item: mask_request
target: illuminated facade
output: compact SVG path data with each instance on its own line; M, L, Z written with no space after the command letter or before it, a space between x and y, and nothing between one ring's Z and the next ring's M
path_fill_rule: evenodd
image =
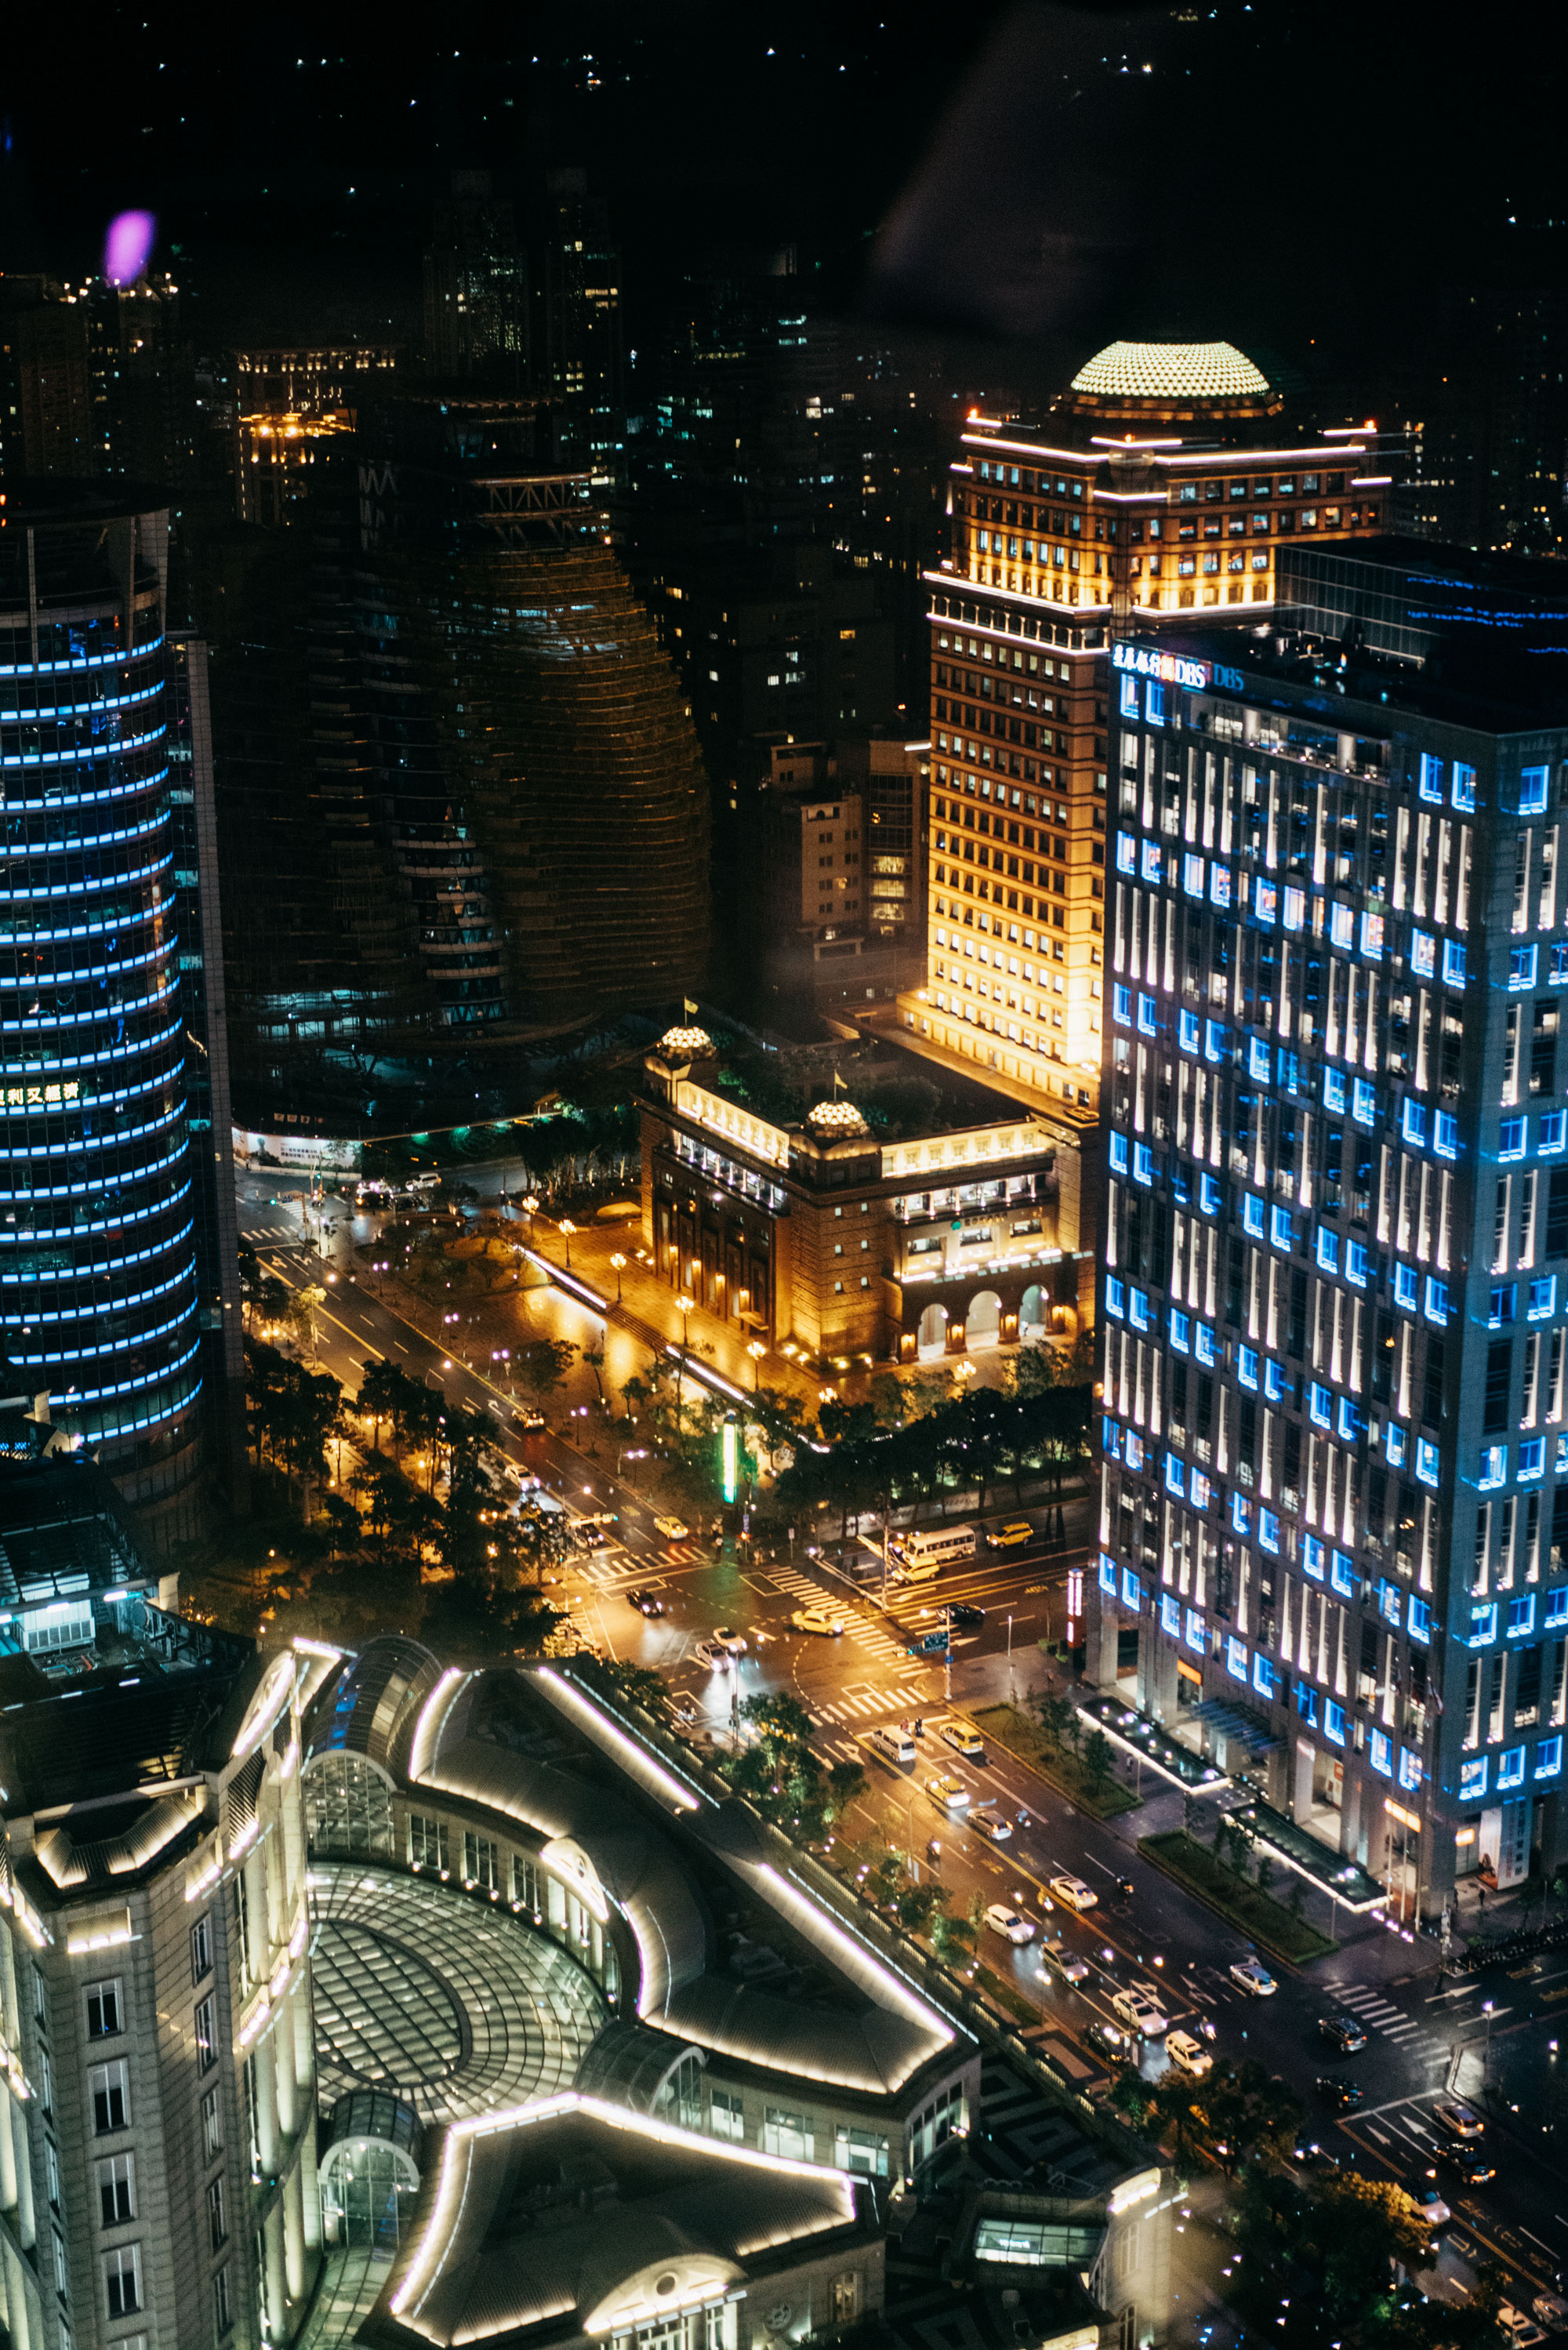
M1108 1176L1099 1316L1105 1340L1101 1553L1089 1596L1087 1678L1252 1786L1256 1833L1272 1854L1347 1898L1437 1917L1456 1877L1486 1864L1502 1887L1563 1862L1563 1761L1568 1725L1568 1201L1561 1030L1568 926L1561 871L1568 764L1568 691L1516 648L1526 627L1560 646L1537 567L1493 577L1476 557L1397 546L1285 554L1280 585L1301 636L1212 629L1117 639L1104 1081ZM1355 617L1367 650L1342 651Z
M736 1097L703 1031L672 1030L644 1063L649 1085L642 1113L644 1238L660 1278L703 1307L827 1373L879 1361L929 1361L1073 1332L1092 1303L1092 1243L1082 1224L1078 1142L1071 1129L1029 1117L938 1128L881 1141L854 1103L832 1096L786 1125L758 1115ZM862 1100L874 1106L878 1078L908 1072L857 1068Z
M4 1219L0 1223L0 1335L34 1389L48 1391L56 1421L96 1451L130 1500L153 1513L165 1536L192 1533L200 1467L201 1338L177 908L177 843L170 771L163 584L168 516L92 484L54 483L12 496L0 536L0 738L9 822L5 849L6 951L0 962L0 1087L6 1131Z
M1114 344L1090 359L1039 429L973 415L951 469L950 557L927 577L930 591L932 745L928 859L927 986L901 999L903 1023L927 1048L982 1066L992 1083L1086 1124L1097 1115L1105 981L1107 641L1132 615L1272 607L1278 548L1300 540L1369 534L1387 525L1390 485L1368 433L1294 442L1282 421L1282 398L1233 346Z
M71 1559L69 1598L11 1618L5 1674L0 1926L0 2308L9 2342L36 2350L130 2350L136 2342L230 2344L242 2350L294 2341L310 2305L321 2241L306 1861L299 1773L301 1715L321 1665L294 1654L261 1659L248 1642L162 1612L155 1575L126 1544L98 1471L76 1461L52 1471L12 1472L0 1494L0 1523L36 1577L52 1557Z

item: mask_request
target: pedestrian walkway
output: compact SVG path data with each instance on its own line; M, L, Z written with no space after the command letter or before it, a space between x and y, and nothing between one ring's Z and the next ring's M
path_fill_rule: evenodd
M1417 2058L1432 2054L1448 2054L1449 2035L1434 2032L1421 2020L1412 2018L1371 1987L1350 1985L1334 1991L1334 2003L1350 2012L1367 2032L1376 2032Z
M845 1617L846 1635L880 1663L904 1665L908 1659L908 1647L894 1640L878 1622L845 1605L842 1593L809 1579L794 1570L771 1563L766 1573L779 1592L815 1607L827 1602Z
M900 1712L921 1712L929 1709L930 1700L923 1691L900 1685L859 1696L847 1696L811 1710L814 1727L824 1723L845 1724L858 1721L878 1720Z

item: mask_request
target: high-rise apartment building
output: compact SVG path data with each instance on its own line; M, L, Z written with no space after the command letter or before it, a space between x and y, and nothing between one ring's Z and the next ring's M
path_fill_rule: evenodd
M1104 1008L1108 634L1134 613L1269 609L1282 547L1386 529L1390 484L1366 435L1295 435L1282 420L1283 398L1233 346L1116 343L1096 354L1039 426L972 415L951 473L950 557L929 574L932 736L927 985L903 1002L904 1024L934 1050L975 1064L1020 1097L1088 1122L1096 1115Z
M423 348L426 366L439 379L478 379L515 393L526 388L530 349L527 259L518 241L513 203L495 195L487 172L454 172L451 194L436 204L431 240L424 255Z
M610 232L607 200L588 192L587 172L576 167L551 171L547 182L544 276L545 354L548 392L564 406L570 433L566 452L574 462L586 463L597 488L610 488L624 473L626 426L626 379L621 254Z
M1101 1551L1088 1601L1087 1678L1253 1787L1259 1841L1344 1896L1437 1915L1457 1877L1484 1866L1505 1887L1538 1862L1549 1878L1568 1850L1561 1794L1568 1704L1568 1076L1561 1034L1568 972L1568 908L1562 867L1568 808L1568 678L1559 651L1567 597L1551 570L1400 542L1335 547L1275 547L1278 618L1268 630L1150 619L1113 643L1104 1091L1108 1171L1100 1313L1105 1342Z
M4 1687L0 2058L0 2300L9 2342L39 2350L176 2342L249 2349L295 2340L308 2307L321 2240L305 1839L299 1774L301 1718L321 1665L297 1654L259 1658L250 1643L168 1613L107 1479L80 1458L2 1472L0 1503L7 1616L0 1669Z
M8 933L0 966L0 1105L5 1123L4 1222L0 1222L0 1330L5 1348L36 1389L49 1391L54 1419L100 1457L156 1540L196 1533L203 1461L202 1339L188 1073L190 1003L182 971L181 903L194 899L196 869L181 866L171 774L166 590L168 517L156 497L97 484L55 480L9 491L0 536L0 738L9 821L4 864ZM206 1115L222 1131L230 1116L221 1084L210 1085Z

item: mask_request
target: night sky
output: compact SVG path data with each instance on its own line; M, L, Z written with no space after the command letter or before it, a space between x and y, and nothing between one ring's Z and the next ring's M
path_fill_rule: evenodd
M1495 39L1470 17L1411 5L1304 6L1278 0L1124 12L978 0L961 9L680 5L421 11L411 34L406 14L331 10L238 18L229 11L99 9L95 44L9 85L0 265L78 275L96 265L105 220L120 206L150 205L162 224L156 259L182 279L196 338L418 335L421 233L452 169L487 167L524 208L551 163L583 163L609 200L625 255L629 342L648 345L682 271L718 238L794 244L817 306L879 314L1048 367L1113 332L1225 334L1329 372L1409 344L1439 284L1562 282L1568 218L1560 134L1567 44L1528 41L1528 17L1500 17Z

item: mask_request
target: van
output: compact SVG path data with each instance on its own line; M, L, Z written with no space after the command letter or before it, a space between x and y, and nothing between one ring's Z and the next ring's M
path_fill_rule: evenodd
M866 1734L867 1745L881 1758L901 1765L912 1764L917 1759L917 1747L913 1736L903 1724L892 1725L878 1725Z
M984 1760L985 1751L983 1742L972 1724L958 1717L942 1721L939 1731L942 1741L964 1758Z

